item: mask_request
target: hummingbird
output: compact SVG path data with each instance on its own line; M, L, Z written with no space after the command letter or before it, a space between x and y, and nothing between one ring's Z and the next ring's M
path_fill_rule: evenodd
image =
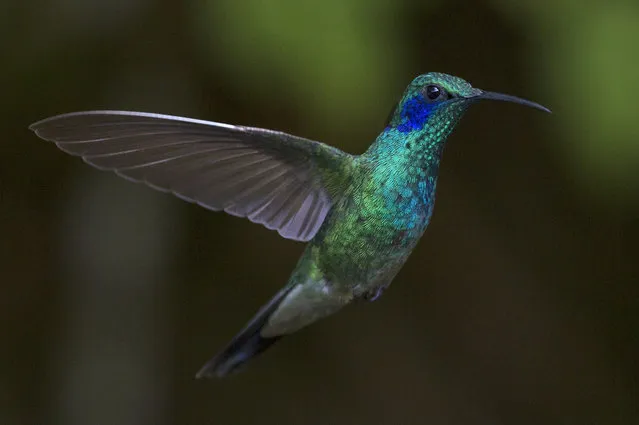
M428 225L433 212L439 167L446 140L470 106L482 100L494 100L518 103L547 112L552 112L540 104L517 97L478 89L459 77L433 72L417 76L409 85L391 112L382 131L363 154L353 155L323 143L277 131L152 113L107 110L76 112L46 118L29 126L36 135L99 169L112 171L129 180L142 183L213 211L224 211L276 230L285 238L308 243L286 285L267 302L235 337L197 373L196 377L223 377L236 371L280 339L338 311L352 302L376 300L390 284L417 244Z

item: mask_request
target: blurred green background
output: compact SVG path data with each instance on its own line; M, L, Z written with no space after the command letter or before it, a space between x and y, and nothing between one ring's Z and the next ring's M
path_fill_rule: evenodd
M3 135L0 146L0 423L85 425L398 424L639 424L639 176L639 4L635 0L602 2L350 0L295 1L3 0L0 6L0 106ZM553 116L513 105L489 102L473 107L451 138L442 163L435 214L422 242L385 296L373 304L358 304L283 341L238 375L225 380L197 381L192 378L201 365L230 339L287 279L304 247L248 221L208 211L91 168L32 135L26 126L49 115L85 109L124 109L173 114L276 129L323 141L353 153L361 153L380 131L390 108L413 77L430 70L464 77L478 87L522 96L551 107Z

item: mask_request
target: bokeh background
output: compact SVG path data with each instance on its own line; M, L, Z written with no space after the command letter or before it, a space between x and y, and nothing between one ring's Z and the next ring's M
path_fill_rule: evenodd
M0 4L0 112L0 423L85 425L398 424L639 424L639 176L639 4L635 0L598 2L520 0L444 1L325 0L316 2L241 0L196 1L148 0L3 0ZM224 380L194 380L194 374L286 280L304 246L247 221L202 209L89 167L30 134L26 126L49 115L85 109L124 109L166 113L281 130L327 142L352 153L362 153L381 129L390 108L413 77L429 70L460 75L479 87L527 97L553 108L553 116L501 102L473 106L448 144L441 169L436 210L426 235L390 289L375 304L360 303L279 343L240 374Z

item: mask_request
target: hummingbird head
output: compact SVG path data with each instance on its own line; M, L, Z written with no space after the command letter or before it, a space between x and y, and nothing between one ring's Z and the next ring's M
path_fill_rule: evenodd
M416 131L420 132L427 128L428 132L439 138L445 138L450 132L471 104L483 99L506 101L520 104L549 112L550 110L536 103L513 96L487 91L472 87L469 83L461 78L441 73L431 72L417 77L410 83L401 99L389 117L386 127L404 133Z

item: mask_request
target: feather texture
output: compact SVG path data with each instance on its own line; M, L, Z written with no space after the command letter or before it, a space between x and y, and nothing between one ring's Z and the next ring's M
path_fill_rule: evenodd
M331 182L325 181L333 169L344 170L342 164L350 155L324 144L284 133L268 130L158 114L121 111L89 111L60 115L37 122L30 127L41 138L54 142L63 151L82 158L88 163L100 169L111 170L128 179L138 182L143 182L156 189L173 193L179 197L212 210L222 210L274 229L287 238L306 242L316 234L340 190Z

